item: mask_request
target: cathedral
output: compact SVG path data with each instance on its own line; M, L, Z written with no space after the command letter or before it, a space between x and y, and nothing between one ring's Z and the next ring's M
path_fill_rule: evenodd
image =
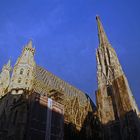
M127 79L124 73L116 53L109 41L99 17L98 15L96 18L98 30L99 45L96 51L97 71L97 78L98 86L95 92L96 100L96 104L92 101L88 95L53 74L36 63L34 59L35 49L32 44L31 40L25 45L13 68L11 67L10 60L4 65L0 74L0 140L140 140L140 113L132 93Z

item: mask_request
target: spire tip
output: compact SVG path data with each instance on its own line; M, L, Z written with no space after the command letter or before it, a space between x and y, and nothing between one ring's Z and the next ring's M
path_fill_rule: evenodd
M98 30L98 34L99 42L100 46L104 44L105 46L105 44L109 44L109 42L107 36L105 32L102 24L99 16L97 15L96 14L97 26Z
M96 15L96 20L100 19L99 15Z

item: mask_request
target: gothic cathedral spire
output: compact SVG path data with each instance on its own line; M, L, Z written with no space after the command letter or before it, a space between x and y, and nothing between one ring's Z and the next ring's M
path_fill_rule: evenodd
M98 32L99 43L99 47L98 47L96 55L97 63L97 70L98 86L101 87L103 85L107 85L111 84L111 81L115 79L114 78L118 77L123 74L123 71L119 61L116 53L114 49L112 48L110 43L109 42L105 32L102 24L100 20L99 16L96 17L97 22Z
M10 83L10 72L12 68L11 67L10 59L7 64L3 66L2 71L0 74L0 98L6 94L7 92L8 87Z
M130 111L132 110L135 112L139 113L137 106L134 99L131 91L126 77L123 71L115 51L111 46L111 45L108 40L99 17L99 16L96 17L98 29L99 45L99 46L96 52L97 68L97 74L98 88L96 96L97 100L98 114L99 112L100 119L103 124L108 122L113 121L120 117L124 116L125 113Z

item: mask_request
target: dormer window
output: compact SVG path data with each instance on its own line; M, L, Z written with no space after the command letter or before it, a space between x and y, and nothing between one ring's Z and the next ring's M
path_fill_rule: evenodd
M21 76L22 75L24 70L23 71L23 67L20 71Z

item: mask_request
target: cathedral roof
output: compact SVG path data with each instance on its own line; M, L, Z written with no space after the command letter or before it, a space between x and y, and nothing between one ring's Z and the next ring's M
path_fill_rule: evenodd
M35 83L34 87L37 92L43 91L43 89L45 93L47 89L48 91L48 87L50 88L50 92L53 88L54 89L62 93L64 93L64 98L73 98L78 97L79 100L81 105L87 103L87 101L89 98L86 94L73 86L59 78L53 74L43 68L39 66L36 66L35 71ZM39 84L40 86L36 85Z

